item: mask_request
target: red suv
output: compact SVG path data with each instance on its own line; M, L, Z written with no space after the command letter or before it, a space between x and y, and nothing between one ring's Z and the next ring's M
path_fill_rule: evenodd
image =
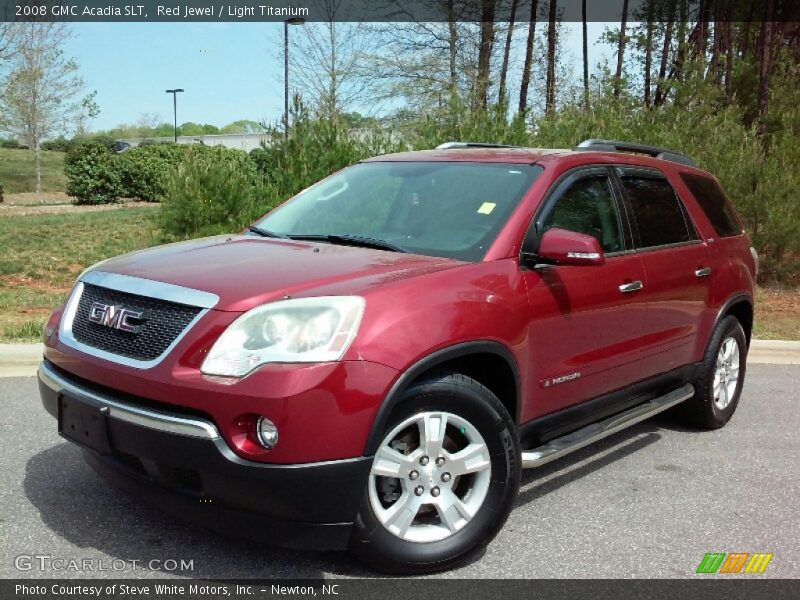
M523 468L536 467L671 407L700 427L720 428L732 417L741 392L751 331L757 256L717 181L684 155L651 146L590 139L573 150L543 150L464 143L447 143L435 150L376 157L350 167L305 190L242 233L163 246L104 261L81 274L66 304L49 318L39 379L43 405L58 421L60 435L82 446L87 461L106 478L182 517L266 543L313 549L349 549L380 570L422 573L450 566L497 534L513 506Z

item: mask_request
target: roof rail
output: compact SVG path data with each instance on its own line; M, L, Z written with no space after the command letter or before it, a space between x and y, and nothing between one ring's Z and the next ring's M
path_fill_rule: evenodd
M510 145L476 142L467 142L451 141L440 144L435 148L438 150L456 149L475 148L522 148L519 146Z
M586 139L573 149L578 150L594 151L627 152L643 154L653 157L693 167L697 166L693 159L679 152L663 148L630 142L598 139Z

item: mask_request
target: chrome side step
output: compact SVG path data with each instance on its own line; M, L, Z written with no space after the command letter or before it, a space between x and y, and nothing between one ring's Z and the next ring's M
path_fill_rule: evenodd
M541 466L554 460L638 423L675 405L694 396L694 387L689 383L662 396L656 398L601 421L589 425L532 450L522 452L522 468L533 468Z

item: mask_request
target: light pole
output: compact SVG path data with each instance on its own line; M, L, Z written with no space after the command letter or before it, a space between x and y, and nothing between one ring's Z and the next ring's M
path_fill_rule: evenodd
M176 98L178 93L184 92L184 89L177 88L175 89L170 89L166 90L166 93L171 93L173 96L174 122L174 142L177 143L177 102Z
M305 20L298 17L293 17L284 21L284 59L285 75L284 80L285 84L284 97L284 136L288 138L289 118L289 33L288 35L289 25L303 25Z

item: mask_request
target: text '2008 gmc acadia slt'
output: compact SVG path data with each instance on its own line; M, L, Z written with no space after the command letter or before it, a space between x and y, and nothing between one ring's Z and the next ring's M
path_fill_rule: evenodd
M589 139L573 150L541 150L452 142L433 150L376 157L336 173L277 208L241 234L178 243L107 260L82 273L66 303L48 320L39 379L44 407L58 420L59 434L83 447L86 460L104 477L182 517L264 542L299 548L351 550L374 567L393 572L426 572L451 566L498 533L514 503L522 469L536 467L671 407L700 427L719 428L731 418L741 394L752 321L757 256L717 181L682 154L637 144Z

